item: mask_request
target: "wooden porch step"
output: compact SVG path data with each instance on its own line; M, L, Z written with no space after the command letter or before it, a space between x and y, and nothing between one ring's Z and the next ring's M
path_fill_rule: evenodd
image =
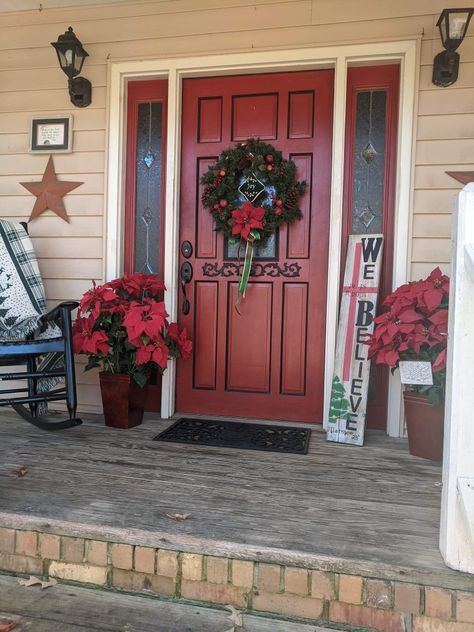
M19 585L16 577L0 575L0 625L9 619L16 622L14 632L184 632L232 632L234 624L229 610L121 593L60 584L44 590L37 586L25 588ZM243 626L234 625L235 632L335 632L336 628L319 627L311 624L298 623L271 617L242 614ZM364 632L362 628L345 627L336 629L352 632Z

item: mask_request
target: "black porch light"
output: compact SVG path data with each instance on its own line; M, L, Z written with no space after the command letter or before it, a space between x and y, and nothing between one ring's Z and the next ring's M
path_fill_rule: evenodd
M458 9L444 9L441 14L436 25L439 27L441 39L445 50L435 56L433 66L433 72L432 81L435 85L445 87L449 86L456 82L458 77L459 61L459 54L455 52L462 42L464 38L472 16L474 12L474 8L462 8Z
M91 104L91 93L92 89L91 84L87 79L77 76L80 74L84 61L88 54L74 33L71 26L65 33L59 36L57 41L50 43L56 50L60 66L64 73L68 76L69 92L72 103L77 107L85 107Z

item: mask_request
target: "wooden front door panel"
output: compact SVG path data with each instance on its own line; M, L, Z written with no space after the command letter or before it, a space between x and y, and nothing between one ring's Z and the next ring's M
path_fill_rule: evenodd
M331 158L333 83L333 71L303 72L184 80L183 89L182 163L180 209L180 245L187 239L194 249L190 258L180 257L180 267L187 260L193 267L193 279L185 288L191 307L187 316L181 310L184 296L180 296L180 325L186 327L194 343L193 360L178 363L177 412L322 422ZM296 162L298 179L307 181L308 188L302 201L303 219L290 227L282 226L273 244L255 259L256 269L249 282L246 297L240 304L240 315L235 308L241 259L215 230L210 212L202 206L200 178L223 150L251 137L258 137L272 144Z

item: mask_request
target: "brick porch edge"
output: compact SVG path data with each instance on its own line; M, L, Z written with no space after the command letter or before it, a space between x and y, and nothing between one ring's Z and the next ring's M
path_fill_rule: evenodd
M0 528L0 569L8 572L48 576L79 583L220 604L231 604L242 609L274 613L291 617L327 623L333 622L364 626L387 632L474 632L474 591L462 591L404 582L288 566L109 542L8 528Z

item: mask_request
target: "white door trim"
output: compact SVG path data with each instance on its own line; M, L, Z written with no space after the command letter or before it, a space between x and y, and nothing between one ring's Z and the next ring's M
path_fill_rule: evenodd
M419 41L412 39L377 43L229 54L167 59L109 61L108 76L107 130L107 157L106 178L104 278L110 279L120 275L123 267L124 176L126 125L126 82L131 79L167 77L169 84L167 136L167 167L165 213L165 254L164 281L167 287L166 304L171 318L176 319L178 311L178 264L181 92L183 78L189 77L329 68L335 69L333 125L332 168L328 277L326 342L325 391L324 411L327 416L332 377L337 326L342 219L345 118L347 67L354 64L401 61L401 86L398 143L397 190L395 215L394 286L407 281L409 254L409 231L411 211L412 156ZM162 416L166 418L174 413L176 367L172 361L163 378L162 395ZM395 436L400 435L400 391L397 380L391 378L389 389L389 408L388 433Z

